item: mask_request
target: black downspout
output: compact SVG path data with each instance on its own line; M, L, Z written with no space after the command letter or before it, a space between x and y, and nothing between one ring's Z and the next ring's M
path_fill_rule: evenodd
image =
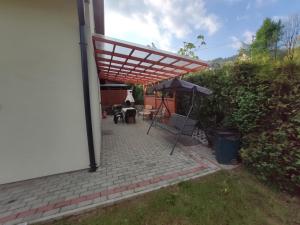
M88 71L87 50L87 46L85 34L85 24L84 9L84 5L83 0L77 0L78 15L79 21L80 45L81 55L82 77L83 85L84 103L85 111L86 125L88 144L89 153L90 167L89 172L93 172L97 170L97 165L95 159L95 155L93 137L92 123L91 114L91 108L90 99L89 86Z

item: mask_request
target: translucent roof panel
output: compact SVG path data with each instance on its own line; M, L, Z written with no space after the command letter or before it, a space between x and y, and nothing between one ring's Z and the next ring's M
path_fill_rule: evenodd
M118 56L113 56L113 60L124 62L127 60L125 58L117 57Z
M99 76L102 79L112 80L120 82L129 83L145 84L145 85L180 76L192 72L199 71L209 66L204 61L183 56L161 50L115 39L99 34L94 34L93 37L95 56L97 64Z
M140 65L148 67L152 66L153 64L148 63L144 62L143 61Z
M134 50L133 54L132 55L133 57L137 57L143 59L149 54L149 53L137 50Z
M126 62L134 64L139 64L141 62L139 61L128 59L128 61Z
M115 48L114 52L117 53L119 53L123 55L128 55L131 51L132 49L116 45Z
M97 57L108 59L111 59L113 57L110 55L102 54L98 54Z
M168 57L164 58L161 62L163 63L170 64L176 61L176 59Z
M158 61L162 59L164 57L162 55L152 54L147 58L147 59L155 61Z
M180 61L176 62L175 61L174 65L179 66L184 66L191 63L188 62L183 60Z

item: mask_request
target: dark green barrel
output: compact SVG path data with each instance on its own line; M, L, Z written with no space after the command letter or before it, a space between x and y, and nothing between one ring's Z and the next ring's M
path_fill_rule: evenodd
M238 133L229 131L217 131L214 140L214 148L216 156L218 163L223 164L231 164L236 162L238 157L238 153L240 148L240 136Z

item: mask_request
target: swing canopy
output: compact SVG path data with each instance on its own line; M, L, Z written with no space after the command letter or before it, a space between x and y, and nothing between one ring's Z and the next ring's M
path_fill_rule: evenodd
M175 91L188 92L192 92L194 91L203 95L208 95L212 94L212 91L210 89L194 84L193 83L178 79L179 78L172 78L174 79L164 81L159 84L154 86L153 89L155 91Z
M175 118L171 119L171 121L175 121L174 126L173 124L171 130L174 130L173 126L177 130L176 135L177 136L174 144L170 153L170 155L172 155L175 149L177 142L178 142L181 135L184 131L185 130L192 126L192 133L195 125L196 124L190 121L189 118L194 106L195 96L195 94L198 93L206 96L212 94L212 91L209 89L189 82L182 80L177 79L179 78L173 78L173 79L161 82L161 83L152 87L154 91L175 91L186 92L191 94L189 111L188 112L186 116L182 116ZM160 105L148 129L147 134L149 134L149 132L156 118L158 113L163 106L164 105L167 110L167 106L165 103L164 99L164 95L162 95L162 100ZM177 114L173 114L172 116L175 115L179 115ZM185 119L180 119L180 118L184 118Z

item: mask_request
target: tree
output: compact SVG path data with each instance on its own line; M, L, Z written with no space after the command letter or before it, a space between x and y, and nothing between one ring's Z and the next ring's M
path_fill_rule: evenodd
M271 18L266 18L263 23L263 25L259 28L257 32L254 40L250 47L250 52L251 50L252 55L260 55L264 53L271 55L276 59L278 47L278 44L282 35L282 31L283 27L281 21L282 20L277 21L277 22L270 19Z
M286 48L287 52L287 58L291 61L294 59L295 49L300 33L300 14L295 14L291 16L290 16L287 21L284 25L283 33L283 37L282 39L283 43Z
M196 52L202 45L206 45L206 43L203 35L198 35L197 38L197 42L199 42L195 44L191 42L184 42L184 46L183 47L179 49L178 54L185 56L188 56L192 58L198 59L198 55L197 57Z
M155 49L157 49L156 44L155 46L154 42L151 42L151 44L148 44L147 47Z

